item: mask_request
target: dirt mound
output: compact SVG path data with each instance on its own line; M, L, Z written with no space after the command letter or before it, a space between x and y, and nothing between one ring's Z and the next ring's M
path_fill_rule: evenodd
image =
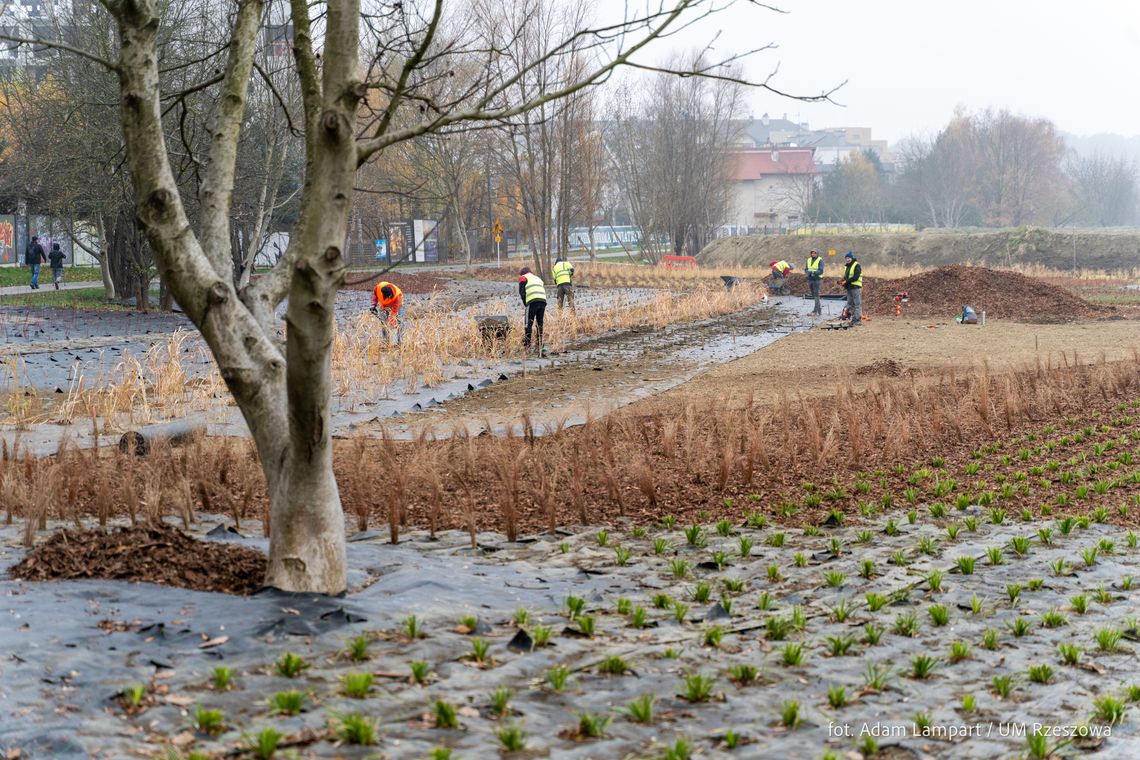
M259 551L230 544L200 541L171 526L139 526L106 532L95 530L64 530L56 533L11 569L12 577L28 580L110 579L161 584L198 590L247 595L262 587L266 565L266 557Z
M389 281L395 283L405 294L427 294L446 287L451 280L450 276L427 272L413 272L395 271L386 273L382 275L359 271L349 273L341 290L354 290L370 292L381 281Z
M890 358L875 360L870 364L858 367L855 371L855 375L866 376L880 376L899 377L906 371L902 364L895 360Z
M894 296L900 292L909 292L909 303L903 306L903 316L949 319L961 313L963 306L970 305L980 314L985 311L988 318L1030 322L1057 322L1104 317L1113 313L1112 307L1090 304L1067 290L1015 272L962 265L952 265L897 280L866 280L864 290L863 311L872 316L886 316L895 314Z

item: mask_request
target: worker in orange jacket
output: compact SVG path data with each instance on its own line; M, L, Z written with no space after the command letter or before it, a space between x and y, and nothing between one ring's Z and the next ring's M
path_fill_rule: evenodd
M371 313L379 317L381 309L386 315L384 321L385 337L390 340L394 332L395 338L395 343L399 345L402 332L402 324L399 318L403 294L400 288L394 284L386 281L380 281L372 291L372 302Z

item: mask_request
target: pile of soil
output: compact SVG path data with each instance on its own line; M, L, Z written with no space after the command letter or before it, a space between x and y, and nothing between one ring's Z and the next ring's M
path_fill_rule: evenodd
M899 292L909 292L909 303L903 306L903 315L949 319L961 313L964 306L969 305L980 315L985 310L988 318L1030 322L1065 322L1079 319L1102 318L1113 313L1113 308L1089 303L1067 290L1015 272L974 266L952 265L897 280L865 281L863 309L870 316L886 316L895 314L894 296Z
M1052 323L1105 317L1114 313L1113 307L1088 303L1067 289L1011 271L964 265L952 265L900 279L863 278L863 312L870 316L894 316L895 310L894 297L899 292L909 292L909 303L903 305L903 316L949 319L960 314L967 304L980 314L984 310L989 318L1028 322ZM806 275L797 272L787 277L787 286L794 297L810 293ZM820 294L845 295L837 276L824 278Z
M225 543L200 541L171 526L148 525L117 529L109 532L97 530L63 530L53 535L9 571L13 577L26 580L108 579L155 583L203 591L248 595L262 587L266 568L266 557L260 551Z
M870 364L858 367L855 371L855 374L861 376L880 376L899 377L906 371L902 364L895 360L890 358L885 358L874 361Z
M429 272L392 271L382 275L359 271L349 273L344 284L341 289L371 292L379 282L386 281L394 283L406 294L429 294L439 289L446 288L452 278L444 274Z

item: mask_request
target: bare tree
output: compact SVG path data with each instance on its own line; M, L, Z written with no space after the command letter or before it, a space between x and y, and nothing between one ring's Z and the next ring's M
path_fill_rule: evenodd
M1137 214L1137 178L1138 168L1135 160L1122 155L1113 156L1098 154L1084 157L1073 154L1068 159L1065 170L1072 183L1075 219L1099 226L1125 225L1135 221Z
M695 255L714 231L728 219L732 200L732 161L730 151L739 128L742 88L730 71L728 79L678 78L660 72L640 95L631 85L620 89L611 106L608 141L613 160L614 172L636 226L640 228L643 253L654 262L664 250ZM708 65L701 52L674 57L663 70L703 70Z
M206 125L207 138L194 166L200 177L196 202L179 187L173 162L178 156L164 129L163 102L180 94L163 92L160 5L154 0L100 0L117 26L117 49L112 56L74 49L118 76L123 137L140 219L162 277L205 339L254 439L266 479L271 507L271 534L266 583L281 589L340 593L346 586L344 519L332 466L330 353L334 328L333 304L347 267L344 251L357 168L393 145L462 125L511 123L604 79L647 45L714 11L716 6L700 0L670 0L650 5L648 12L604 26L569 25L545 43L541 54L518 65L517 51L541 2L529 2L516 22L487 36L477 24L457 26L463 34L447 40L437 39L448 2L372 4L363 15L359 0L290 0L294 70L302 106L294 121L304 131L304 176L296 220L287 250L274 268L239 291L233 283L230 233L237 157L265 7L262 0L240 0L225 7L226 44L206 81L216 80L218 94ZM442 81L453 68L442 64L446 58L483 60L464 89ZM543 79L540 74L568 57L598 61L573 78ZM288 297L285 338L279 338L274 311ZM197 208L197 228L187 211Z
M902 148L904 168L901 184L913 198L921 198L925 216L932 225L953 227L968 223L1003 226L1051 222L1063 199L1066 182L1061 170L1064 147L1052 123L1042 119L1028 119L1003 111L986 110L976 115L958 111L947 127L932 141L911 140Z

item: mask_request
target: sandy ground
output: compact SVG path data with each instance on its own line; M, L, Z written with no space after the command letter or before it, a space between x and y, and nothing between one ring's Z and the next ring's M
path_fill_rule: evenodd
M951 322L939 324L912 320L877 319L850 330L828 330L821 327L789 336L740 360L716 367L687 383L629 407L631 413L646 413L677 405L684 400L704 401L719 397L730 403L740 403L751 394L756 401L777 400L784 391L791 398L833 394L836 384L849 380L857 388L875 379L876 373L856 374L859 369L883 360L895 360L904 371L914 369L930 374L947 368L967 369L987 361L992 369L999 370L1036 361L1062 363L1062 355L1084 362L1125 358L1140 350L1140 325L1131 319L1047 325L989 321L985 327L963 326Z
M967 370L987 361L992 371L1025 365L1040 359L1042 363L1089 362L1126 358L1140 349L1140 331L1136 320L1112 320L1042 325L989 320L985 328L905 319L876 319L851 330L828 330L821 326L788 335L743 358L713 366L688 381L663 391L655 384L680 369L653 363L654 357L610 356L596 362L572 364L549 362L542 371L512 378L444 405L426 421L437 430L484 420L554 417L572 419L588 409L596 417L620 406L633 394L630 389L641 384L654 392L623 408L622 414L650 414L676 409L688 401L704 402L718 398L729 404L744 403L750 395L756 402L777 401L783 391L791 398L831 395L839 383L850 382L857 390L885 374L869 366L893 361L901 373L912 371L932 375L951 369ZM712 340L717 324L704 328L703 338Z

